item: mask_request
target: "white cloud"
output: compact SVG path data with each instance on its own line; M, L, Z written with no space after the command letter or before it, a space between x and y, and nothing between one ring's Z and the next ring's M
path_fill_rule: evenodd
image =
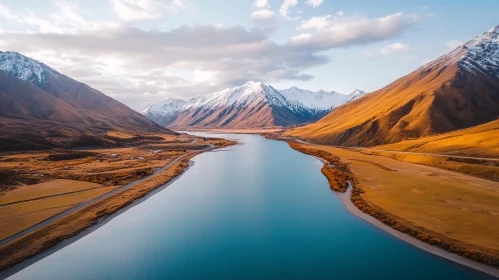
M331 26L333 17L330 15L326 15L328 16L320 17L313 17L307 20L302 21L300 25L295 29L299 30L304 30L311 29L322 30Z
M3 30L0 40L3 49L15 50L46 63L60 72L90 85L122 101L158 100L168 96L190 96L217 90L244 83L248 80L271 82L287 80L307 81L314 77L306 73L310 68L329 63L330 59L322 50L352 45L360 45L393 38L402 33L412 22L408 16L397 14L382 18L336 17L328 16L311 21L302 21L302 31L287 42L277 42L272 39L268 28L249 28L216 24L182 26L167 30L145 30L128 25L122 26L106 22L90 21L84 16L85 9L75 6L74 2L60 2L54 14L23 13L21 28L32 29L35 25L37 30L26 33ZM254 11L257 18L277 18L277 12L263 8Z
M308 0L304 3L311 6L315 8L316 7L320 6L323 2L325 0Z
M308 40L312 35L309 33L303 33L292 37L292 41L296 42L305 41L303 40Z
M452 40L447 42L446 41L446 45L449 50L453 50L462 45L463 45L463 42L456 40Z
M345 17L334 17L330 15L322 17L314 17L308 20L305 20L296 28L300 30L313 29L318 31L308 38L297 41L300 45L314 46L319 49L326 49L357 44L365 44L371 42L380 41L393 38L399 35L415 22L419 20L417 16L406 15L402 13L396 13L385 17L375 18L369 18L357 16Z
M255 28L249 29L239 26L225 26L201 25L199 26L184 26L167 31L146 31L132 27L105 28L93 31L86 31L75 34L63 34L35 33L30 34L12 33L2 33L2 40L7 43L6 48L15 50L46 63L62 73L81 81L123 101L137 101L145 97L156 100L169 96L190 96L241 84L249 80L270 81L293 80L309 80L313 77L303 72L312 67L329 63L328 57L309 48L297 48L290 43L279 44L271 40L264 29Z
M410 45L408 44L398 43L395 43L388 45L380 49L380 53L384 55L388 55L396 52L405 51L410 49Z
M12 13L8 7L3 5L0 2L0 16L2 16L6 18L6 19L15 20L20 20L20 18L16 15Z
M198 83L203 82L211 83L213 85L217 84L216 83L216 77L218 73L217 71L208 71L194 70L193 75L193 80Z
M340 11L336 12L336 15L339 16L343 16L344 14L344 12L343 11Z
M254 20L268 20L274 18L275 14L273 11L266 9L263 9L255 11L251 14L251 18Z
M8 18L17 20L19 23L30 26L27 30L31 30L31 26L38 28L37 32L46 33L55 33L59 34L74 33L85 30L95 30L104 27L108 27L117 26L114 23L105 21L88 21L77 12L81 9L74 4L64 1L57 1L52 3L54 9L54 13L39 15L30 10L25 11L21 14L16 14L5 7L0 5L0 15L8 16Z
M253 4L254 7L259 8L269 8L271 7L268 2L268 0L255 0Z
M279 14L284 17L289 17L288 15L290 8L297 5L298 4L297 0L284 0L284 1L279 10Z
M146 20L154 20L162 18L166 12L177 12L186 9L188 5L187 0L170 0L165 3L165 1L155 0L110 0L113 5L115 11L121 19L125 21Z

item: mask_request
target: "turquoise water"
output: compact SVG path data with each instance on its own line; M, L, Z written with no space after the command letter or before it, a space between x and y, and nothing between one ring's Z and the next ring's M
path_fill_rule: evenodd
M18 272L10 279L391 279L490 279L486 275L422 251L393 237L353 215L344 208L341 202L329 188L326 180L320 171L322 164L314 158L292 150L286 143L268 140L255 135L223 135L227 138L239 139L243 144L228 148L224 151L206 153L194 158L195 164L181 177L171 185L123 213L89 234Z

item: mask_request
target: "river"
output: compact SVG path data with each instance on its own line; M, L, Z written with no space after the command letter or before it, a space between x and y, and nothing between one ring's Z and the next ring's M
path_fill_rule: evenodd
M208 134L238 140L242 144L202 154L193 159L194 165L174 183L128 209L101 226L76 238L74 242L57 248L13 275L8 279L309 279L457 279L493 279L486 275L416 248L386 233L348 212L341 202L329 188L326 178L320 172L322 163L313 157L292 150L286 143L268 140L256 135Z

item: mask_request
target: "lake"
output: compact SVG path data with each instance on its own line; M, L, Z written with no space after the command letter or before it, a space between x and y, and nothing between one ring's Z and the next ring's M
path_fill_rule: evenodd
M320 171L322 163L313 157L294 151L284 142L272 141L256 135L208 134L238 140L242 144L196 156L192 167L175 182L112 219L100 227L66 246L62 247L13 275L8 279L308 279L494 279L489 276L418 249L386 233L348 212L330 188L327 181Z

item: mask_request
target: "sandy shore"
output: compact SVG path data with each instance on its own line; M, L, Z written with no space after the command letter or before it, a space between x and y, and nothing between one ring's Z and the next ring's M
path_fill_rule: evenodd
M381 229L395 237L432 254L442 257L460 264L499 278L499 269L479 263L446 251L437 247L421 241L408 235L398 231L390 227L373 217L360 211L351 201L352 187L350 183L346 193L334 192L340 199L344 205L351 213L364 220Z

